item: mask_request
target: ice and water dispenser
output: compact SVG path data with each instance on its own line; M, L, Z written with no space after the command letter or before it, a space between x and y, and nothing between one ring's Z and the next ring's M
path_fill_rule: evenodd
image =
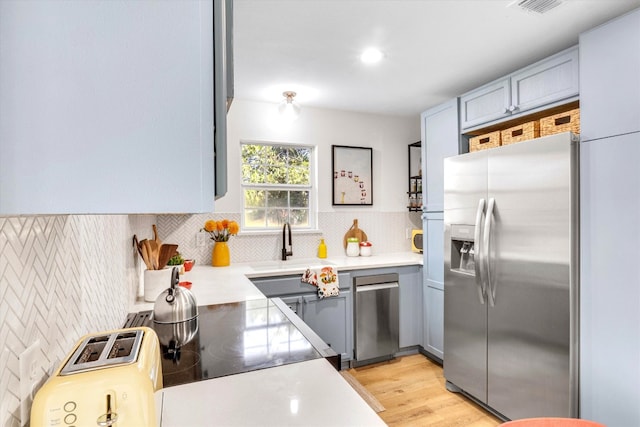
M451 228L451 270L467 274L475 275L475 245L474 238L475 226L471 225L457 225L453 224Z

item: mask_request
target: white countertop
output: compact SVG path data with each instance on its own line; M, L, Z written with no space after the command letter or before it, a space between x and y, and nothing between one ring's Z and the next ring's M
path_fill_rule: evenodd
M233 426L277 425L282 426L304 425L341 426L367 426L386 425L382 420L324 358L233 375L161 389L163 404L162 427L223 425ZM199 305L218 304L266 298L253 284L249 278L268 277L302 274L306 269L328 265L335 267L337 272L398 266L422 265L422 254L404 252L399 253L375 255L370 257L336 257L324 259L291 259L287 261L265 261L250 263L236 263L226 267L195 266L191 271L181 276L181 281L192 281L192 291ZM153 309L153 303L138 301L130 308L134 312Z
M324 358L244 373L163 389L163 404L162 427L258 426L385 426L384 422L331 365Z
M375 255L368 257L332 257L324 259L313 258L301 259L292 258L286 261L261 261L249 263L233 263L228 267L194 266L191 271L181 275L180 280L193 282L191 290L199 305L220 304L266 298L253 284L250 279L252 278L302 274L307 268L328 265L335 267L339 272L366 269L413 265L421 265L423 261L422 254L407 252L387 254ZM153 309L153 302L144 302L141 298L130 307L130 312L136 312Z

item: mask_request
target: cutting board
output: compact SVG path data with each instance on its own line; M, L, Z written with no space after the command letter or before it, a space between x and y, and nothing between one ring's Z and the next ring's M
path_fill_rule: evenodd
M367 237L366 233L362 230L358 228L358 220L354 219L353 225L351 227L346 233L343 240L343 243L345 250L347 246L347 239L353 237L358 238L360 242L367 241Z

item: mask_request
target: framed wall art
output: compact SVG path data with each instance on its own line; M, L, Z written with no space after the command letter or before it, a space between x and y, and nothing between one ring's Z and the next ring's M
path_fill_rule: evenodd
M372 205L372 148L332 145L332 167L333 175L332 198L332 205L338 206L342 205L346 206L351 205Z

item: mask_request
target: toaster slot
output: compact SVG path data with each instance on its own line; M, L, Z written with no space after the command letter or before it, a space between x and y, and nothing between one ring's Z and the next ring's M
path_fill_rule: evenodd
M125 357L129 356L132 352L137 336L133 331L129 333L119 334L116 339L108 355L108 359L112 359L121 357Z
M79 356L73 364L74 365L82 364L98 360L109 340L110 335L100 336L91 338L85 345Z
M61 375L67 375L115 366L133 363L137 361L144 334L143 330L139 329L132 329L113 333L87 337L81 342L60 372Z

